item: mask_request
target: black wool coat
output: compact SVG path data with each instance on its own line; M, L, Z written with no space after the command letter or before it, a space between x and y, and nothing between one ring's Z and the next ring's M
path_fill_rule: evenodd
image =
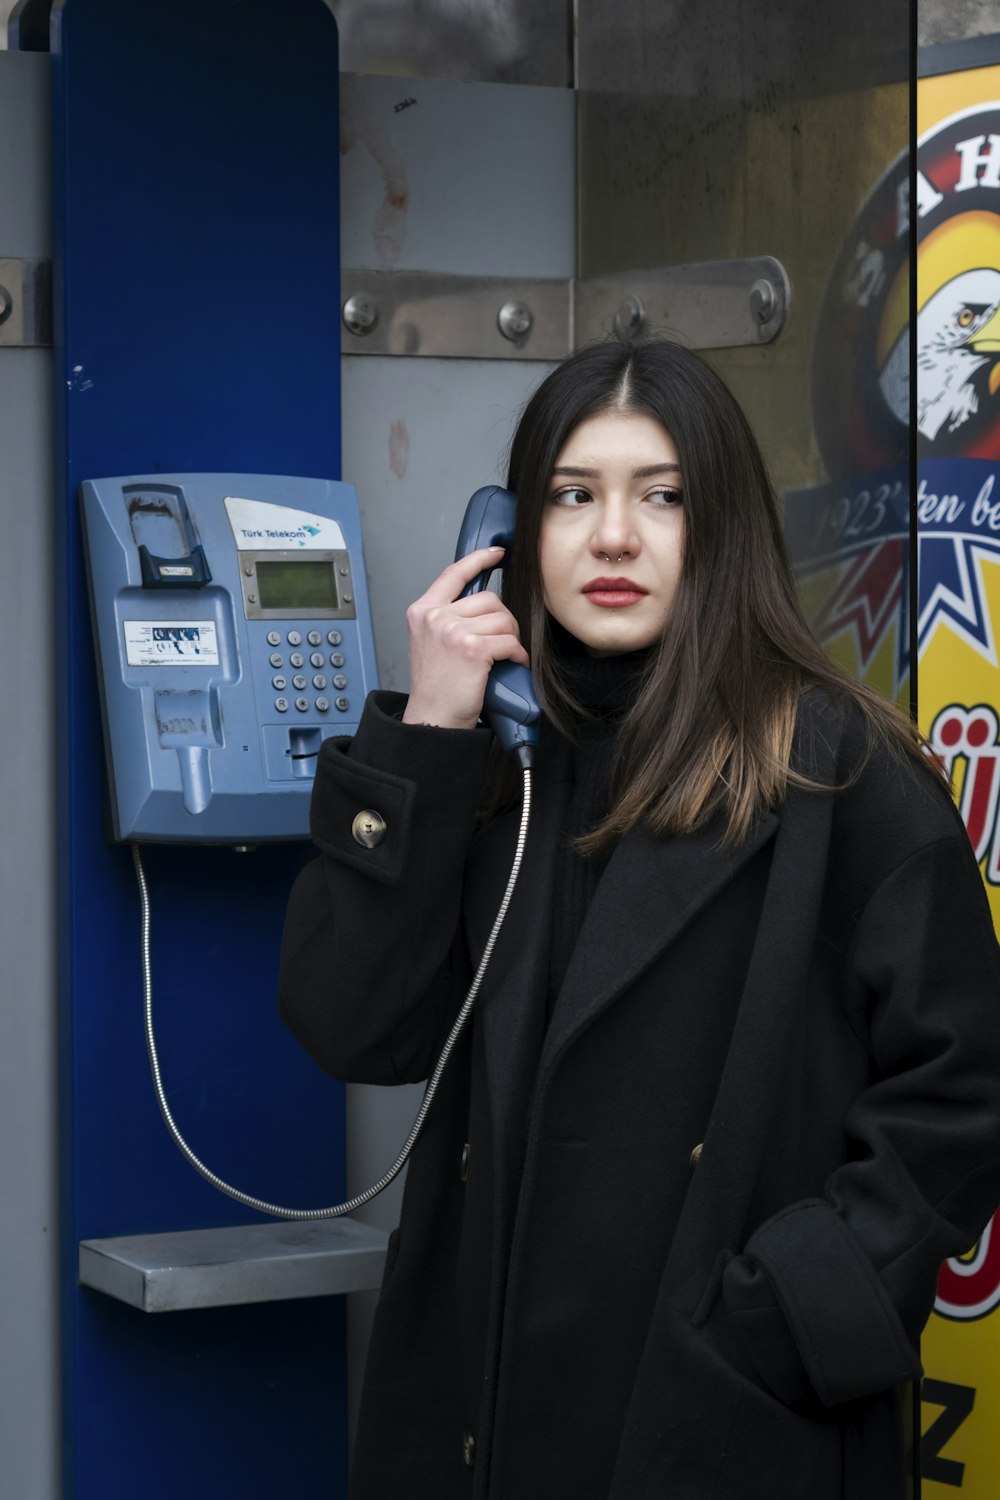
M1000 968L986 896L959 816L932 774L877 750L858 776L865 734L852 715L813 696L801 712L798 757L835 792L795 788L738 849L721 846L718 822L691 836L661 839L640 828L619 842L600 880L548 1025L544 1025L553 872L567 794L565 749L553 734L541 743L525 864L478 1001L411 1158L400 1228L393 1237L371 1346L351 1491L360 1500L902 1500L901 1387L919 1375L918 1342L942 1259L969 1249L1000 1199ZM374 694L354 741L326 741L320 755L313 802L313 837L322 854L301 874L290 899L280 995L284 1018L321 1065L338 1077L387 1085L428 1076L487 938L515 849L517 809L475 830L490 735L402 725L396 695ZM363 809L385 820L382 842L363 848L351 828Z

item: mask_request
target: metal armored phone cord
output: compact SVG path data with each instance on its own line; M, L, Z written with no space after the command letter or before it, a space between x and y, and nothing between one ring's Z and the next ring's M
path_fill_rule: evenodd
M214 1187L247 1207L264 1214L291 1219L329 1219L352 1213L383 1191L402 1169L422 1128L443 1072L476 999L509 905L522 864L530 816L532 783L530 769L524 766L521 819L515 854L504 895L473 980L427 1084L420 1107L405 1143L395 1161L378 1181L346 1202L326 1208L310 1209L293 1209L266 1202L229 1185L202 1162L187 1143L176 1124L166 1098L157 1051L153 1020L150 899L147 881L138 845L133 842L132 851L141 900L141 938L146 1046L158 1105L170 1135L187 1161Z

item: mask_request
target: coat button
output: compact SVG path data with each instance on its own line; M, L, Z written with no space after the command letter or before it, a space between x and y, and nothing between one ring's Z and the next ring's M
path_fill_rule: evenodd
M461 1154L460 1167L460 1179L464 1184L468 1179L470 1158L471 1152L470 1143L466 1142L463 1146Z
M697 1166L701 1158L703 1147L703 1143L698 1143L693 1149L690 1154L689 1163L692 1170Z
M355 817L352 824L352 834L355 842L365 848L370 849L380 844L385 835L387 828L386 822L379 813L373 810L367 809L358 813Z
M474 1466L475 1460L475 1440L474 1436L470 1431L466 1430L463 1435L463 1460L465 1465L470 1468Z

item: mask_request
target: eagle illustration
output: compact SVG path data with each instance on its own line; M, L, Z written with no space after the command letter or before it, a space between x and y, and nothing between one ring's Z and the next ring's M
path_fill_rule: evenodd
M921 434L932 442L961 428L998 389L1000 372L997 357L1000 353L1000 269L980 268L960 273L941 286L921 309L916 324L918 385L917 394L917 424ZM901 331L878 377L881 391L891 411L902 423L909 420L909 329Z

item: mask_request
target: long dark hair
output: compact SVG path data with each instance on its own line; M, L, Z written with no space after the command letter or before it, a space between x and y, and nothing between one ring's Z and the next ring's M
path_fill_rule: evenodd
M852 699L864 714L870 745L880 740L904 756L920 755L918 733L906 718L831 662L802 618L783 540L777 500L754 434L742 410L720 377L696 354L670 342L612 342L583 348L550 372L526 405L512 443L507 484L518 496L517 529L504 584L504 598L519 624L543 708L556 727L571 735L575 705L560 673L551 620L544 608L538 537L551 474L566 440L581 422L607 409L649 415L665 428L677 448L683 478L685 530L682 572L672 611L620 735L612 811L578 846L594 853L644 818L660 833L691 831L723 809L727 842L743 839L762 810L782 802L790 780L812 784L792 763L795 723L803 689L819 686L839 700Z

